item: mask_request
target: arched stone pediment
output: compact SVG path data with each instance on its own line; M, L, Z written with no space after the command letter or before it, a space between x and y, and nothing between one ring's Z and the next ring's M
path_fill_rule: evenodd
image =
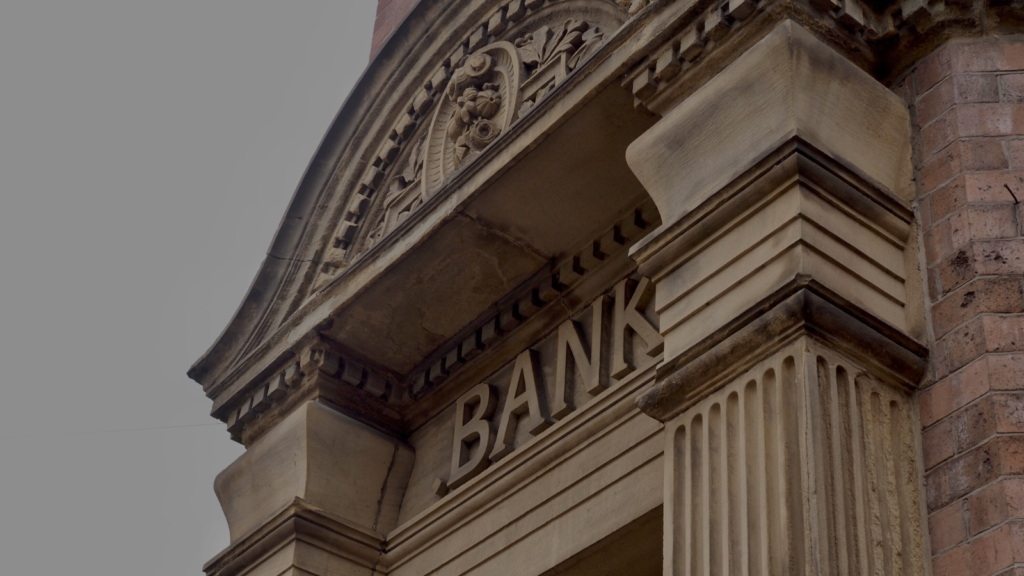
M444 198L456 177L465 175L489 147L500 147L510 128L525 124L538 105L599 49L606 37L628 20L628 10L612 0L514 0L449 3L423 0L416 6L394 39L377 55L332 124L297 189L262 268L231 323L211 349L189 371L211 393L246 370L246 358L273 338L286 343L294 329L285 326L303 308L301 323L332 322L330 304L318 305L331 299L340 284L361 286L372 273L353 265L386 240L400 237L409 217L431 200ZM497 96L498 109L490 119L470 113L467 121L457 120L465 111L466 89L475 90L474 98ZM474 83L473 64L483 59L492 61L484 82ZM521 266L524 279L537 267L532 263ZM496 129L481 135L480 126Z
M627 12L609 0L573 0L554 3L534 2L504 2L463 42L458 44L443 66L431 74L427 86L401 110L379 155L371 166L332 237L324 240L325 248L314 290L338 276L351 262L401 225L422 203L442 190L458 173L557 86L603 42L606 34L618 28L625 20ZM486 118L472 111L481 95L497 95L494 113ZM474 71L474 61L486 69ZM480 134L477 127L485 127L487 134ZM466 90L473 90L472 98L467 99Z

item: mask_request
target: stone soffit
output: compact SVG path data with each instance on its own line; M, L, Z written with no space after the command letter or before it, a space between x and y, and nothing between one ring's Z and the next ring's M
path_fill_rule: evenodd
M215 402L214 414L226 420L231 402L292 364L312 341L325 339L366 369L356 380L375 377L412 387L459 340L470 336L482 320L525 302L535 304L544 287L558 282L560 267L578 257L580 249L609 231L657 223L646 195L625 165L624 148L672 105L698 88L783 19L795 19L882 82L892 84L909 64L952 35L980 34L983 26L1012 28L1021 24L1011 4L913 0L733 0L710 2L703 0L479 0L460 2L421 0L371 63L328 130L299 185L258 274L230 324L189 373ZM565 225L565 208L582 209L575 227ZM442 298L459 285L467 289L459 298ZM603 166L587 181L588 166ZM600 180L608 187L588 196Z

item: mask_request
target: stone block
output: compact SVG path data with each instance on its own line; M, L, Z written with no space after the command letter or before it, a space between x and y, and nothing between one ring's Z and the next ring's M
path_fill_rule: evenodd
M933 553L941 552L965 541L967 537L965 517L963 506L960 502L956 502L930 515L929 524L929 531L931 536Z
M973 281L955 290L932 307L932 314L936 337L942 337L956 327L983 313L1024 313L1024 295L1020 279L1011 277L985 277Z
M386 486L399 496L404 491L413 457L411 450L402 443L318 403L308 401L268 432L216 478L215 489L228 522L233 542L270 519L276 513L297 499L368 529L384 532L397 521L397 502L390 502L389 510L380 507L382 489ZM404 473L388 474L392 466Z
M954 455L956 451L953 436L952 421L944 420L923 431L922 438L922 449L924 470L929 470Z
M1016 140L1011 140L1007 142L1008 151L1011 168L1018 170L1024 168L1024 139L1020 139Z
M957 131L961 137L984 136L1007 136L1024 134L1024 103L1000 103L998 104L965 104L957 107Z
M675 222L753 165L756 160L788 138L796 135L902 196L911 198L910 123L906 105L893 93L797 25L787 21L684 101L662 113L666 116L627 148L627 162L655 201L665 226ZM862 120L867 117L874 118L870 129Z

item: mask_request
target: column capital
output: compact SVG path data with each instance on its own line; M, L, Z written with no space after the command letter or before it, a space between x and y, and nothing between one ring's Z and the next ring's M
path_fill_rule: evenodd
M713 390L717 373L735 367L741 357L754 363L795 333L818 333L878 365L878 377L903 388L914 386L923 373L927 349L913 338L920 308L906 290L917 265L915 219L907 199L912 183L908 111L902 101L868 75L793 22L783 23L629 146L628 162L654 199L663 224L631 249L631 255L657 286L656 305L666 349L657 387L641 400L645 411L662 420Z
M842 299L812 278L804 276L793 280L789 291L777 295L779 301L769 302L753 311L754 317L740 322L736 331L692 349L685 355L659 365L657 384L637 398L636 404L643 412L662 422L669 421L762 360L766 354L807 336L825 343L868 367L879 380L897 389L908 390L923 376L927 366L927 348L901 332L864 314L838 304Z

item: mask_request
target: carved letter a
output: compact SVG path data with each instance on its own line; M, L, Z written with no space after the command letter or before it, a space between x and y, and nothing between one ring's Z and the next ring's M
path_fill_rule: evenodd
M529 414L528 429L529 433L535 435L541 432L552 424L547 417L538 392L536 378L537 353L532 350L526 350L517 357L514 368L508 394L501 418L495 446L489 458L492 462L499 460L514 450L514 440L519 420Z

